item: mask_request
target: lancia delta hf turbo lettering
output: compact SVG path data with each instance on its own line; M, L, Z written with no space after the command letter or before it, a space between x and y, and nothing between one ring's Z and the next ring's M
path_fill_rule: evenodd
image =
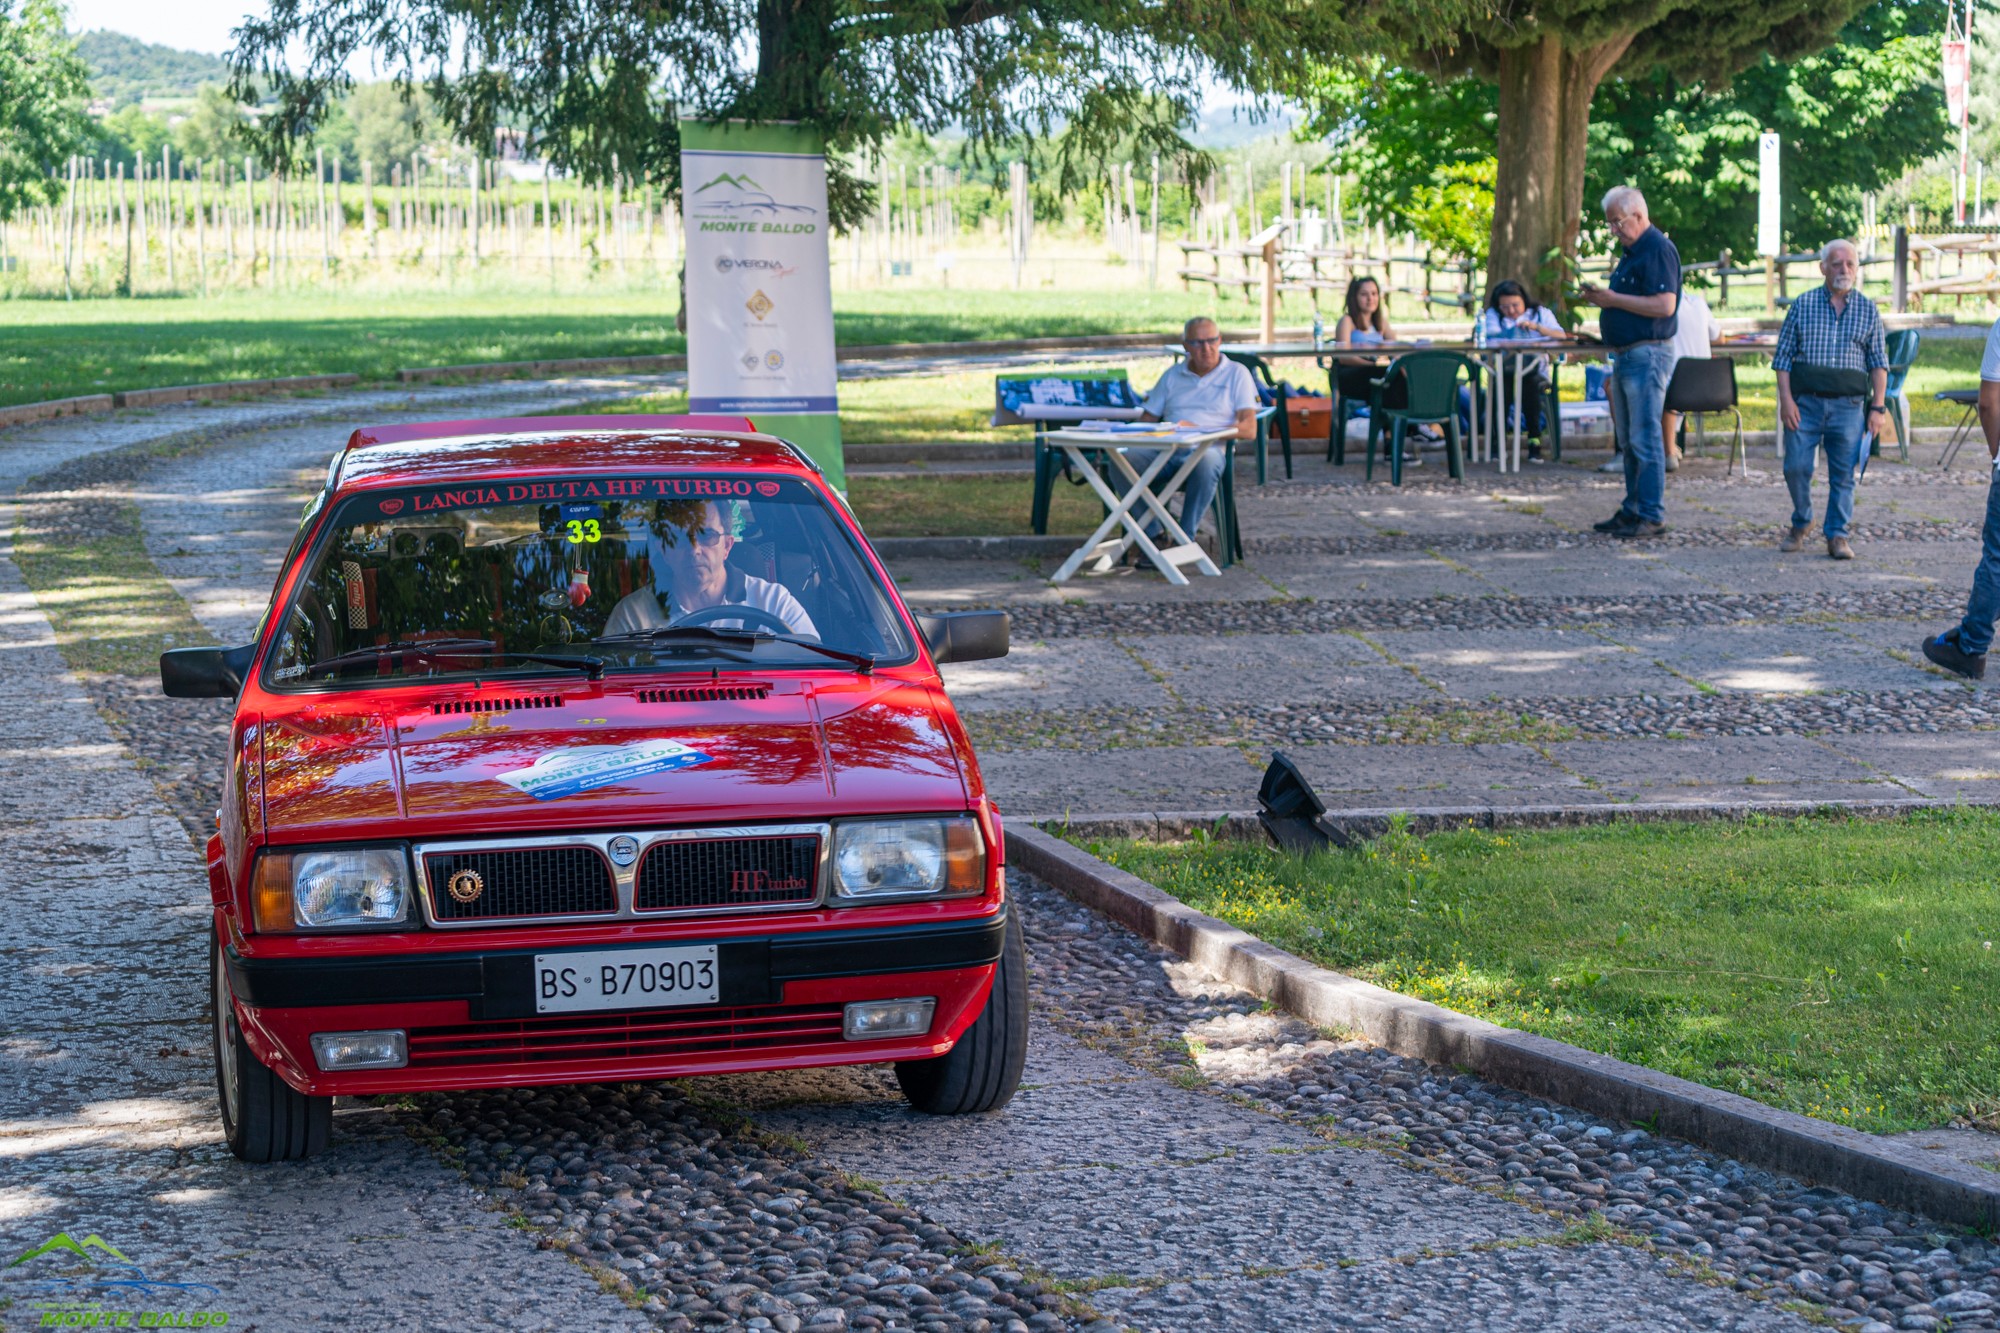
M842 501L802 452L737 417L608 417L464 421L355 431L306 511L254 643L164 653L165 692L235 701L217 831L209 841L214 1058L226 1141L246 1161L303 1158L327 1142L333 1096L596 1081L891 1061L910 1103L931 1113L985 1112L1006 1103L1018 1083L1028 1034L1022 931L1003 890L1001 823L936 668L1007 652L1005 614L912 615Z

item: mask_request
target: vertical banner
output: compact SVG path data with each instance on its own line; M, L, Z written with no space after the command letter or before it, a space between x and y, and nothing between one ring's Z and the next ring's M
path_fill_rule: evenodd
M798 443L820 465L832 485L846 489L836 398L836 365L831 300L829 235L824 150L817 133L794 125L682 120L681 127L690 412L749 416L760 429Z
M1758 252L1760 256L1774 257L1783 253L1782 244L1780 177L1780 135L1767 131L1760 136L1760 147Z

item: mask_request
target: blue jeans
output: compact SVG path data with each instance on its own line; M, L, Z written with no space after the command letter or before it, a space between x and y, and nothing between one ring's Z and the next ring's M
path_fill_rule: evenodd
M2000 619L2000 484L1990 485L1983 530L1982 555L1976 570L1965 616L1959 628L1958 640L1961 651L1976 655L1988 653L1995 636L1995 622Z
M1181 525L1190 538L1194 537L1201 519L1207 512L1217 492L1226 453L1226 441L1224 446L1209 450L1191 473L1182 491L1183 501L1178 517ZM1153 449L1134 448L1126 450L1126 457L1135 470L1143 474L1161 451ZM1194 452L1189 449L1178 449L1162 471L1157 481L1169 480ZM1148 536L1157 537L1162 531L1148 508L1141 504L1133 512L1144 521ZM1116 489L1122 497L1130 486L1120 474L1116 479Z
M1823 530L1827 538L1846 536L1852 516L1854 484L1864 424L1863 399L1800 395L1796 399L1801 417L1798 430L1784 430L1784 476L1793 501L1792 526L1799 529L1810 525L1812 513L1810 490L1818 448L1825 447L1830 491Z
M1622 435L1626 496L1621 510L1642 521L1664 521L1665 449L1661 423L1667 387L1678 355L1670 342L1634 344L1618 351L1608 388Z

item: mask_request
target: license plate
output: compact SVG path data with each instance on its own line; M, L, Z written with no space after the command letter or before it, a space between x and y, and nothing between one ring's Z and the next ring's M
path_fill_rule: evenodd
M635 948L539 955L534 959L536 1012L549 1013L715 1004L719 1001L717 945L679 947Z

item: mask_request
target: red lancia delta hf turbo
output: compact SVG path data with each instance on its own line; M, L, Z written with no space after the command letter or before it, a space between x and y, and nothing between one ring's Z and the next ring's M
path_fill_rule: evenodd
M936 664L1004 655L1009 627L1003 612L913 617L842 501L800 451L739 418L627 417L469 421L360 430L336 457L293 542L256 643L167 652L161 670L168 695L236 700L217 835L209 841L215 1062L224 1129L235 1155L254 1162L302 1157L325 1145L333 1095L614 1080L889 1061L914 1106L935 1114L990 1111L1012 1096L1025 1056L1027 1017L1022 931L1003 894L1001 826Z

